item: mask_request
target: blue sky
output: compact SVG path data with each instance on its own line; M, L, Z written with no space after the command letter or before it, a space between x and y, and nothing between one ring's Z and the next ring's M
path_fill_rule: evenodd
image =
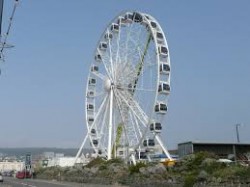
M187 1L161 0L149 1L133 0L121 1L109 0L105 1L89 0L84 1L80 0L44 0L40 1L28 0L21 0L16 13L13 26L8 41L16 47L5 52L6 62L0 64L2 71L0 78L0 147L29 147L33 146L52 147L79 147L86 132L84 110L85 91L89 66L92 62L94 50L100 36L109 22L123 10L137 10L150 14L158 20L165 32L170 50L172 74L171 81L172 91L169 100L169 110L162 135L164 141L170 149L176 148L177 143L190 140L216 142L236 142L235 124L240 123L244 124L239 128L241 142L250 143L250 88L249 84L250 78L250 1L246 0L235 1L231 0L215 0L205 1L193 0ZM4 11L4 30L6 30L6 22L12 9L14 0L5 0Z

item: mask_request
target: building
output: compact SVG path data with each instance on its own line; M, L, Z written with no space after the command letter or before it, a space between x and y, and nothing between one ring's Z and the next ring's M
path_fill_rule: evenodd
M217 155L221 158L233 159L240 160L249 160L250 162L250 144L242 143L216 143L200 142L196 142L188 141L190 142L179 143L178 146L178 154L180 158L186 155L192 154L198 152L204 151L213 153Z
M22 171L24 169L25 165L25 163L24 162L14 161L1 161L0 164L0 172L15 171Z
M55 153L53 152L44 152L43 155L46 159L50 159L55 157Z
M75 162L75 157L59 157L61 158L57 158L57 160L56 165L62 167L70 167L74 166Z
M62 167L70 167L74 166L75 162L78 163L85 163L85 158L82 157L77 159L76 161L75 158L76 157L53 157L55 158L47 159L42 160L42 166L45 167L53 167L57 166Z
M56 153L55 156L57 158L61 158L65 156L63 153Z

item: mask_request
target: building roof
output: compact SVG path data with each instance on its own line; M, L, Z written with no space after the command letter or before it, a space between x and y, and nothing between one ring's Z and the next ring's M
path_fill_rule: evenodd
M193 141L186 141L188 142L183 142L178 144L178 145L189 144L198 144L202 145L206 144L209 145L207 144L212 145L240 145L245 146L243 145L247 146L250 146L250 143L247 143L243 142L245 143L241 143L233 142L235 143L225 142L207 142Z

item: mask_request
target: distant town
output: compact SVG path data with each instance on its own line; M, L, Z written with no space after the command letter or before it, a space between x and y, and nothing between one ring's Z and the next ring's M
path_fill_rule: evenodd
M63 167L68 166L72 166L74 165L75 157L77 150L78 149L70 148L64 148L66 149L58 148L0 148L0 172L4 173L8 173L11 172L12 174L26 169L25 167L27 160L27 156L29 157L32 170L33 170L38 166L48 167L55 166L59 166ZM84 150L84 152L88 152L90 150Z

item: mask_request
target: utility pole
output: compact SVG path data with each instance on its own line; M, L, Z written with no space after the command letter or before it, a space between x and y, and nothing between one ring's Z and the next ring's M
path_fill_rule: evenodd
M241 127L241 124L236 124L236 131L237 139L237 143L240 143L239 130L238 129L240 125Z

